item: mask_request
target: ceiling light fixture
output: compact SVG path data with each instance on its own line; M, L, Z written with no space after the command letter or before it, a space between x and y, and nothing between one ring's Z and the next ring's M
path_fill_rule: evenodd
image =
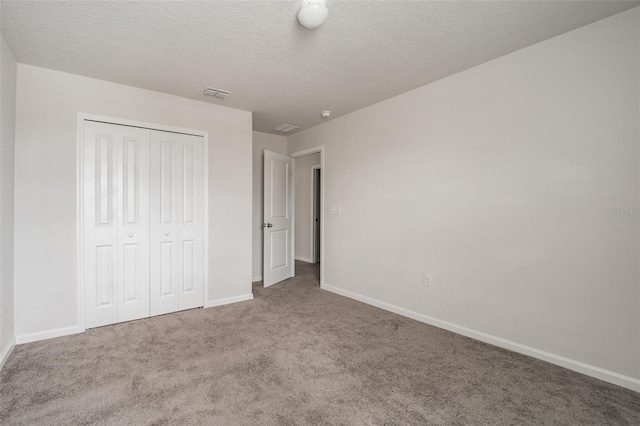
M330 118L331 114L331 111L326 110L321 112L321 117L325 119L326 119Z
M303 26L309 29L314 29L319 27L326 19L328 15L328 9L326 5L326 0L302 0L299 12L298 13L298 20Z

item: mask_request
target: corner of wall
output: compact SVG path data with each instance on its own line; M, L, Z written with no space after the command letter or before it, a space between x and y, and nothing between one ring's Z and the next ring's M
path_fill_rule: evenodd
M0 63L1 67L0 90L0 120L1 124L0 143L0 369L15 346L14 307L14 274L13 265L14 257L13 253L14 239L14 190L15 184L14 175L15 129L16 95L17 77L17 65L14 55L3 37L0 33Z
M4 366L5 364L12 352L15 347L16 341L15 343L15 338L12 338L9 342L8 346L4 349L0 351L0 371Z

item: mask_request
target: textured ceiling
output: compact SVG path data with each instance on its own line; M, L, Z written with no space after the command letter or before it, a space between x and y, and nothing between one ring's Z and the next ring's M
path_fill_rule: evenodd
M527 46L638 5L637 1L353 1L328 0L329 18L318 30L307 30L296 22L299 1L208 1L204 2L92 1L19 1L3 0L1 21L3 34L20 62L252 111L255 130L274 133L273 128L284 122L305 129L321 123L320 110L333 110L333 118L372 104ZM227 100L205 97L201 93L206 85L234 92Z

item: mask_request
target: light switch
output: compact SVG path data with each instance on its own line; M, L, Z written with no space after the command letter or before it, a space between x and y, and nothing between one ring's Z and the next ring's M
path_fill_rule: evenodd
M341 215L341 205L332 205L332 211L331 211L333 215Z

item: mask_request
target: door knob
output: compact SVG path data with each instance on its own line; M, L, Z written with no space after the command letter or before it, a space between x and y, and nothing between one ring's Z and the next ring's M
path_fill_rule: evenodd
M165 232L164 234L165 236L169 236L170 233L169 232Z
M265 223L263 223L262 226L264 228L268 225Z
M271 228L273 225L269 223L267 225L268 228Z
M128 238L133 238L134 235L132 234L127 235L130 237Z

